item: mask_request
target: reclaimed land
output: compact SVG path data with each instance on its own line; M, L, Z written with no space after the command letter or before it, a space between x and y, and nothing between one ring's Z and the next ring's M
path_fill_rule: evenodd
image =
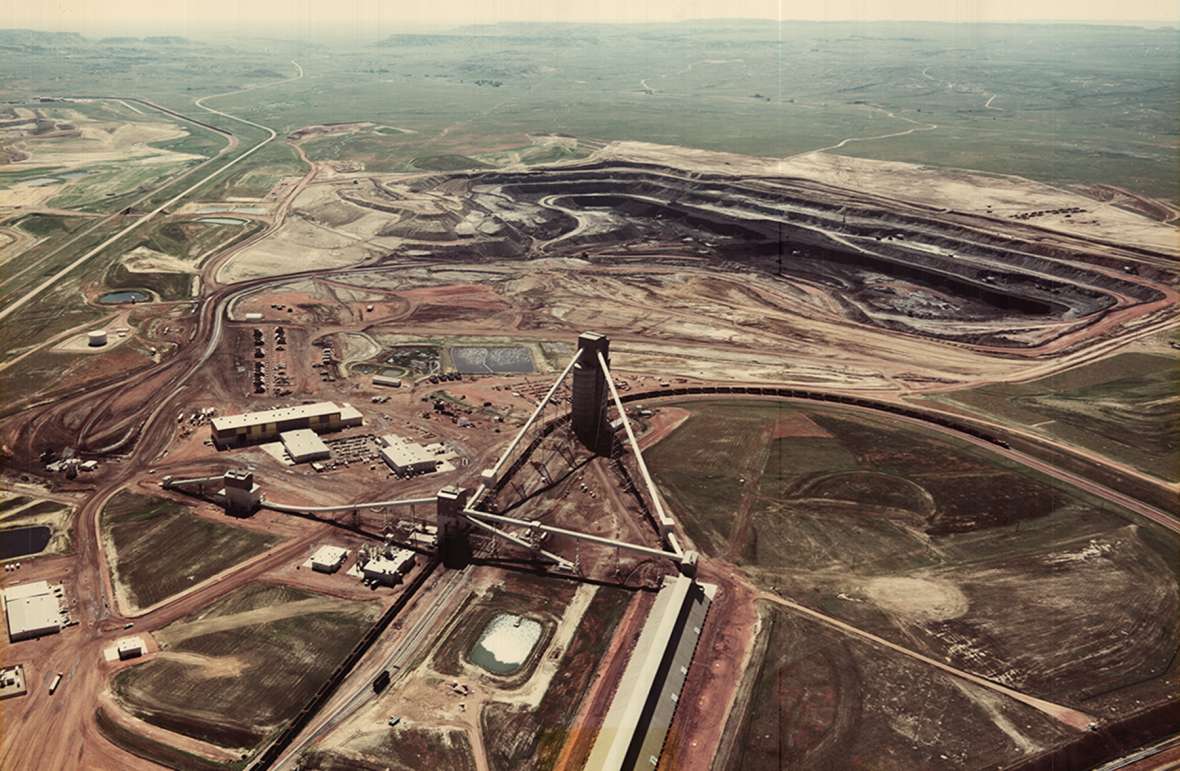
M137 756L163 766L190 771L224 771L228 766L166 745L123 726L109 715L102 706L95 712L95 719L99 732L107 739L117 746Z
M287 586L258 582L234 591L204 610L169 625L155 634L162 652L136 666L119 671L112 680L112 690L122 705L137 717L165 729L225 747L249 750L297 713L379 615L378 603L342 600Z
M1158 524L966 442L860 410L757 401L683 402L691 417L648 453L652 471L694 542L707 554L735 561L760 586L911 649L1018 690L1110 720L1122 720L1173 704L1180 689L1180 538Z
M102 528L108 542L115 578L137 608L145 608L166 599L274 546L280 538L198 516L186 507L170 500L123 491L112 498L102 513Z
M727 731L737 734L724 768L730 771L767 771L781 769L873 769L877 771L906 771L917 768L977 767L985 757L987 767L1006 767L1066 737L1066 730L1035 710L891 652L883 651L780 608L766 609L755 658L743 684L738 708L731 715Z
M1176 357L1137 353L1124 353L1041 379L1026 383L1005 383L986 385L939 397L937 399L1018 425L1033 426L1053 437L1135 467L1168 481L1180 481L1180 398L1175 391L1180 362Z

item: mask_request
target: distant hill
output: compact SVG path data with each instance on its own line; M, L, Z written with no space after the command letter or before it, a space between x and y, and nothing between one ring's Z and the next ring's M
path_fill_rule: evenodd
M417 34L409 33L391 35L373 44L380 47L395 47L406 46L417 47L463 43L469 42L472 36L463 34Z
M28 50L41 50L76 46L86 44L86 39L78 33L68 32L53 32L23 29L0 29L0 47Z
M101 44L114 45L134 45L138 44L157 45L191 45L195 42L185 37L177 36L149 36L145 37L125 36L113 36L101 38L98 42Z
M285 75L270 68L264 67L257 67L245 71L241 75L251 78L283 78Z
M404 33L391 35L373 45L381 47L420 47L444 45L512 44L519 45L549 45L558 44L564 46L588 44L599 39L593 35L579 34L581 27L577 25L568 25L560 29L554 28L550 34L548 28L525 33L503 28L499 25L461 27L455 33Z

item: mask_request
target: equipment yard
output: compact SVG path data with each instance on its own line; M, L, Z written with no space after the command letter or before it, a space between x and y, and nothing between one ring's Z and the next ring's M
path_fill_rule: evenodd
M1034 62L1062 82L1004 92L908 63L895 89L825 65L791 74L797 95L757 79L782 56L827 59L844 38L801 39L796 52L740 23L706 35L707 59L636 27L652 56L619 77L619 29L582 29L604 47L590 58L576 34L567 45L591 74L527 66L535 46L561 51L548 26L490 34L401 35L339 55L276 39L256 48L0 30L0 62L23 51L63 79L23 66L0 107L0 582L9 638L0 711L0 768L453 769L480 771L855 769L1111 769L1174 752L1180 717L1180 233L1176 193L1159 170L1177 147L1155 99L1176 89L1081 65L1091 30L1073 30L1072 57ZM1050 90L1062 117L1094 83L1142 127L1089 123L1104 141L1030 115ZM1127 27L1128 50L1172 51L1167 32ZM936 30L904 43L953 68ZM679 121L672 102L699 100L719 116ZM968 164L989 141L1016 160ZM864 43L865 67L887 60L876 37ZM559 78L569 99L534 102ZM108 62L121 64L95 79L81 62ZM626 131L590 112L628 113ZM1034 34L1016 24L1008 57Z

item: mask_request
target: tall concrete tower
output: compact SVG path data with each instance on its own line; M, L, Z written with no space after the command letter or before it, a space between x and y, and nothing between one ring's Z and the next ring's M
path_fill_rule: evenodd
M467 536L469 525L463 515L469 496L469 490L455 486L447 486L437 493L437 508L436 515L438 552L446 566L450 568L460 568L466 565L472 555Z
M224 499L227 513L236 516L250 516L259 507L261 499L261 487L255 483L252 470L244 469L228 469L224 472L223 479L224 487L220 492Z
M586 331L578 337L578 346L581 354L573 372L572 399L572 421L574 432L582 444L596 454L609 455L614 439L607 420L608 390L605 375L598 361L599 352L609 367L609 337Z

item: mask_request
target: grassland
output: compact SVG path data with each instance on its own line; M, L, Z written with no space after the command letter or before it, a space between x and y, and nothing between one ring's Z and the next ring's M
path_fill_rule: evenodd
M1180 364L1176 357L1134 353L1124 353L1029 383L990 385L937 397L941 401L1017 425L1034 428L1044 434L1135 467L1169 481L1180 481L1180 398L1175 390Z
M166 219L158 222L147 229L119 261L111 263L104 280L106 287L114 289L146 288L154 291L165 301L191 298L195 271L206 258L259 231L263 226L253 221L245 225L209 223L194 219ZM181 270L162 265L156 270L136 267L128 263L130 253L140 248L177 258L185 264Z
M647 455L654 474L693 541L706 553L737 561L760 585L940 659L1044 697L1069 703L1093 699L1105 709L1123 709L1130 703L1160 704L1179 680L1174 655L1180 643L1180 539L1157 524L958 440L855 410L781 403L684 402L693 415Z
M75 163L84 174L73 178L49 201L52 205L100 214L114 214L131 205L144 212L169 199L192 181L176 178L199 162L200 158L143 163L133 157L126 161L110 160L122 146L130 147L129 153L143 152L143 147L134 143L134 136L160 135L161 114L146 108L136 113L118 103L104 102L70 102L68 108L30 102L26 106L48 112L77 113L103 121L99 126L126 128L129 138L119 139L116 131L108 143L72 145L66 139L63 152L76 153ZM69 328L94 321L98 313L77 301L78 288L89 282L101 282L112 263L136 245L140 232L119 240L6 320L0 335L0 352L8 357L32 340L43 340ZM0 303L7 303L23 295L128 224L125 217L92 227L81 221L37 215L30 228L46 235L37 244L0 264ZM211 132L185 124L187 137L163 142L172 149L186 148L198 154L220 148L225 139ZM234 129L242 144L234 154L241 153L263 137L261 130L238 127ZM157 126L151 132L137 131L135 124L147 121ZM190 104L180 109L200 114Z
M235 240L243 235L243 229L247 233L252 232L258 228L235 224L213 223L190 219L168 219L159 222L149 229L140 242L142 246L189 261L195 265L211 251Z
M144 608L166 599L274 546L280 538L198 516L185 507L172 501L123 491L116 495L103 510L101 522L115 578L135 607Z
M308 157L315 161L348 160L361 162L368 171L389 172L410 170L412 161L416 156L418 143L409 143L403 135L390 135L373 131L336 134L306 140L303 146Z
M0 371L0 389L9 405L15 406L25 399L44 392L46 383L55 382L73 365L82 359L82 355L58 353L40 352L27 357L17 366L12 366Z
M753 21L636 25L499 25L428 34L407 34L318 48L299 41L218 39L216 45L107 45L87 39L24 39L0 52L0 66L16 74L0 93L6 96L52 93L65 81L79 88L147 96L174 108L189 111L196 96L263 84L269 87L217 99L216 106L287 131L316 123L367 121L378 125L358 139L314 139L317 157L360 160L373 170L404 169L413 159L452 154L481 159L481 154L525 146L530 135L557 133L600 140L633 139L762 155L783 155L832 146L852 137L838 152L882 158L1028 175L1051 182L1119 184L1149 195L1180 199L1174 172L1174 105L1180 101L1180 85L1168 74L1180 67L1180 38L1174 30L1088 25L973 25L969 36L952 24L787 24ZM309 77L288 83L290 58L302 61ZM1152 51L1149 64L1139 52Z
M227 140L222 136L206 130L191 128L184 137L149 143L150 147L178 153L208 157L214 156L226 146Z
M74 181L47 203L53 207L88 212L108 213L130 204L140 195L154 187L164 184L172 177L197 163L197 160L178 163L140 164L133 162L113 162L88 166L86 176Z
M11 499L5 500L0 506L0 518L6 523L37 518L47 514L57 514L69 510L69 506L49 499L25 506L32 500L24 496L18 496Z
M491 767L503 771L538 771L551 768L574 727L573 720L623 613L633 596L631 592L614 588L600 588L587 609L539 705L534 710L523 705L492 702L486 705L481 715L482 727Z
M206 201L223 201L229 198L262 198L284 177L300 177L307 172L307 168L290 145L275 140L236 166L229 172L198 191L197 198Z
M32 500L30 497L22 495L15 495L7 493L2 493L3 498L0 502L0 514L3 514L26 505Z
M335 752L315 751L308 754L302 768L317 771L419 771L426 768L444 768L450 771L475 771L477 766L466 735L462 731L413 727L402 724L394 731L385 731L380 741L365 748L363 752Z
M111 685L120 703L141 719L169 730L230 748L251 748L295 714L334 669L379 614L377 603L341 600L285 586L255 583L232 592L202 611L174 623L155 633L163 652L137 666L117 672Z
M13 282L20 280L40 280L52 274L66 260L47 262L42 267L34 264L42 261L73 238L79 238L70 246L96 245L102 239L78 233L87 223L80 218L51 215L29 215L18 221L17 226L37 237L39 241L0 265L0 281L6 292L19 286Z
M56 215L32 214L19 219L16 224L21 229L39 238L44 238L71 233L87 220L80 217L69 217Z
M132 754L168 768L186 769L184 771L223 771L227 766L161 743L138 732L128 729L110 716L104 707L100 707L95 714L96 724L100 733L107 739L117 746Z
M72 524L73 507L53 500L41 500L22 495L17 495L0 500L0 532L35 527L45 527L49 529L48 540L40 551L27 555L28 558L68 553L72 545ZM31 543L22 537L9 544L13 549L6 554L6 559L26 558L25 554L36 542Z

